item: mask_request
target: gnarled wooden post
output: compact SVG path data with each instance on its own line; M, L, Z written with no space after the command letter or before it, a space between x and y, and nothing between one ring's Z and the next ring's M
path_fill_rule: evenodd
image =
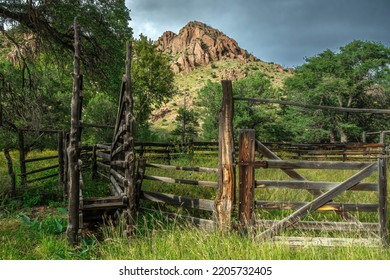
M67 149L68 159L68 208L69 212L68 219L67 236L70 242L74 244L78 244L79 218L79 206L80 200L79 196L80 190L80 177L79 154L80 128L81 92L80 79L80 45L79 36L80 28L75 19L74 28L74 61L73 84L73 92L71 106L71 126L69 144Z
M134 145L134 126L133 103L133 99L131 85L131 64L132 46L131 42L128 41L126 51L126 68L125 79L126 83L124 95L125 101L128 105L126 106L125 115L126 132L123 138L124 142L125 152L125 160L126 164L125 175L124 189L126 196L128 199L128 206L126 212L126 235L131 236L134 230L134 228L137 210L135 178L135 173L136 155Z
M235 200L235 177L234 156L235 152L234 149L233 126L233 100L232 81L223 80L222 83L223 94L219 124L219 177L218 182L219 190L215 201L214 218L220 229L225 230L230 229L231 225L231 217Z

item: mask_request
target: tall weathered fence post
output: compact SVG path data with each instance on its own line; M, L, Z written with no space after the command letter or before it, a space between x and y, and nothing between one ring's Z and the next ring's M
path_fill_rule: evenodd
M255 146L256 142L255 135L255 130L251 130L241 130L239 136L239 211L238 215L240 224L243 227L254 226L254 218L253 214L254 206L255 172L255 169L253 164L255 160Z
M233 126L233 100L232 81L223 80L222 85L223 95L220 113L219 128L219 173L218 184L219 190L215 202L214 218L221 230L228 230L231 226L231 217L235 200L235 177L234 156L235 152L234 149Z
M136 155L134 145L134 126L133 103L133 99L131 85L131 66L132 46L131 42L128 42L126 48L126 71L125 78L126 82L125 93L125 99L128 105L126 107L125 116L126 132L124 136L125 158L126 165L125 174L124 190L128 200L127 214L126 221L126 235L130 236L133 234L136 217L137 209L136 192L135 175L136 171L135 169L136 159Z
M80 130L80 117L81 101L80 97L81 93L80 88L80 44L79 37L80 27L75 20L74 29L74 61L73 84L73 92L71 106L71 127L69 145L67 149L68 159L69 178L68 183L68 208L69 212L68 219L67 236L70 242L74 244L78 244L79 218L79 206L80 200L79 196L80 190L80 174L79 157L78 159L79 152Z
M389 246L389 233L387 225L388 225L387 202L387 161L385 155L378 155L378 169L379 201L379 212L380 234L381 240L383 246Z

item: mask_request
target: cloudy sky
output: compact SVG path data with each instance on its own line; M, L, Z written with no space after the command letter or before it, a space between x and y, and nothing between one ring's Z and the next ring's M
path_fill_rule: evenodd
M327 49L336 51L342 46L354 40L366 40L378 42L390 47L390 0L239 0L126 0L127 7L131 10L131 24L135 36L142 33L155 41L164 31L170 30L176 33L187 23L194 20L200 21L220 30L228 36L236 40L240 46L265 61L278 63L286 67L294 67L304 63L304 58L313 56Z

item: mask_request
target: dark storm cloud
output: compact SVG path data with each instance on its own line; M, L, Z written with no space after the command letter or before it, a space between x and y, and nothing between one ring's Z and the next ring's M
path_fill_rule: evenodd
M390 10L390 0L384 0L322 0L248 0L244 1L222 0L133 0L127 0L127 5L131 9L132 25L136 34L142 33L155 40L163 31L170 30L176 32L188 22L192 20L202 21L220 30L237 41L239 45L263 60L270 61L291 67L302 64L304 57L310 57L328 49L336 50L340 47L354 40L367 40L381 42L386 46L390 46L390 18L387 14Z

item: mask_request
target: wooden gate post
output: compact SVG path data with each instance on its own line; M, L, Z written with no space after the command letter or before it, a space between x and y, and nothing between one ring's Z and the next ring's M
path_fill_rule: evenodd
M214 219L221 230L226 230L231 228L231 217L235 200L235 177L234 156L235 152L234 149L233 126L233 100L232 81L223 80L222 83L222 87L223 93L219 124L219 163L218 184L219 190L215 202L214 215Z
M26 164L25 160L26 154L25 148L24 135L23 130L19 130L18 132L19 152L20 169L21 183L21 187L24 188L27 186Z
M379 199L379 212L380 234L381 239L383 247L387 247L389 244L389 233L387 225L388 225L387 202L387 161L385 155L378 155L378 171Z
M254 218L253 214L254 206L255 172L255 169L253 164L255 160L255 145L256 141L255 136L255 130L251 130L240 130L239 139L239 210L238 214L240 226L245 227L254 226Z

